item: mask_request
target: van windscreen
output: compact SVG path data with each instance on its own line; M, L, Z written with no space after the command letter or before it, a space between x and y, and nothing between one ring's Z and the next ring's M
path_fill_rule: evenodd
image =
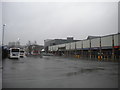
M12 52L19 52L19 49L12 49Z

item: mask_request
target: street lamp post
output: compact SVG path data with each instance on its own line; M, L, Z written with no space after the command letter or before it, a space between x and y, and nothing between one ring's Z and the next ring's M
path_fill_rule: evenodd
M2 34L2 47L4 44L4 31L6 24L3 24L3 28L1 29L3 29Z

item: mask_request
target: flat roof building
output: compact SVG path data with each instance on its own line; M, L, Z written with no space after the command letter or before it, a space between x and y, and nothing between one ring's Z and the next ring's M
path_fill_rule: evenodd
M67 37L67 39L48 39L44 40L44 48L46 53L48 50L48 46L56 45L61 44L73 42L80 41L78 40L74 40L74 38L72 37Z

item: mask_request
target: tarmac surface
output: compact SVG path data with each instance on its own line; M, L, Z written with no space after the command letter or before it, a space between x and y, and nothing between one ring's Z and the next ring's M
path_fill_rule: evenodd
M8 59L3 60L3 80L2 85L3 83L3 88L118 88L118 63L116 62L108 62L92 60L86 60L71 58L60 57L52 56L43 56L42 58L38 57L28 57L17 59Z

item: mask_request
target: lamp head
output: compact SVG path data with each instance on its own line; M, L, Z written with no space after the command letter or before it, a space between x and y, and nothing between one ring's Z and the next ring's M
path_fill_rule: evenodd
M3 24L3 26L6 26L6 24Z

